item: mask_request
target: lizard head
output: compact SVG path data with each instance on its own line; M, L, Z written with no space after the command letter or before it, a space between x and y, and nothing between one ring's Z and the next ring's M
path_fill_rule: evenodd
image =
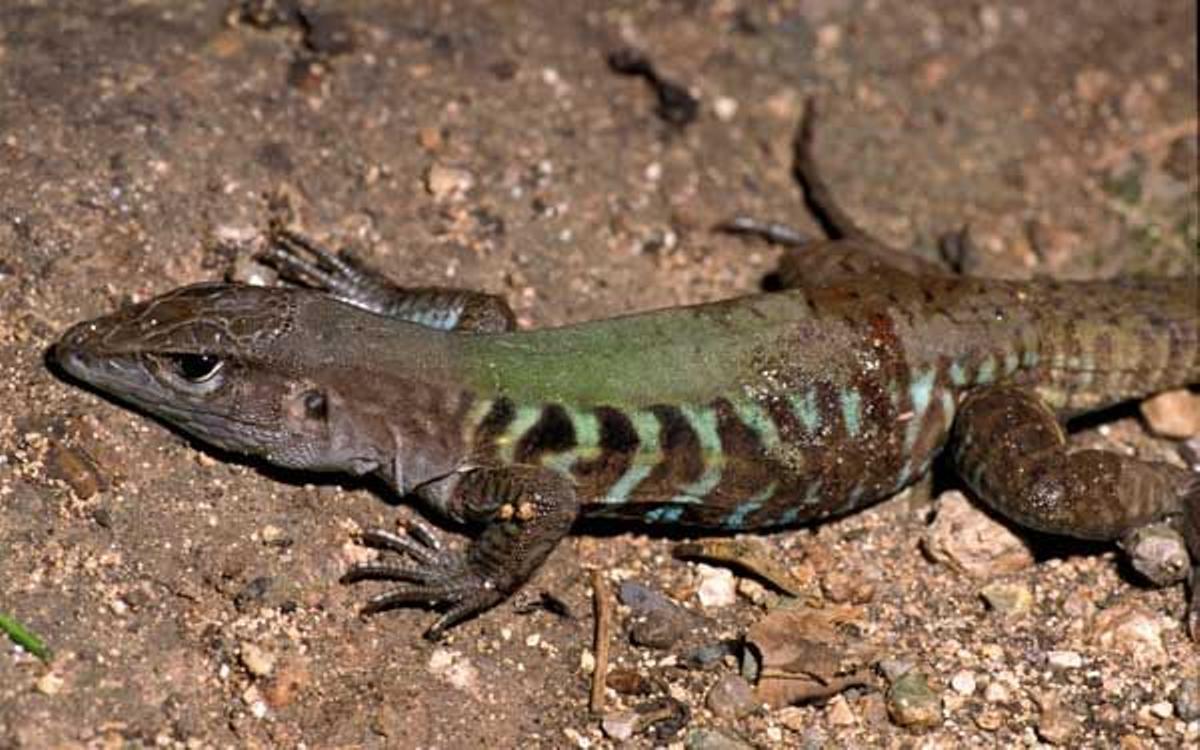
M393 457L385 451L390 436L363 433L380 431L372 422L347 412L344 398L322 381L322 373L337 365L336 349L322 350L310 341L298 342L297 317L313 306L345 307L323 295L304 290L207 283L184 287L103 317L75 325L55 344L51 356L69 376L154 416L207 443L232 452L253 455L287 468L346 471L359 474L377 470Z

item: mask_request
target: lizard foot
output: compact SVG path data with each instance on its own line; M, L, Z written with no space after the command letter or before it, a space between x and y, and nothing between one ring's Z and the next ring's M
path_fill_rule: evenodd
M283 278L297 285L323 291L351 304L376 312L380 311L391 303L394 285L387 279L343 252L336 253L325 248L308 237L284 228L277 228L272 232L270 248L261 256L265 262L277 269Z
M428 640L440 640L448 629L457 623L498 603L505 595L485 576L476 571L465 555L445 548L432 528L422 522L412 520L407 523L408 536L402 536L383 530L371 530L364 533L361 540L364 545L397 554L406 559L404 563L367 563L353 566L341 578L341 583L353 583L365 580L400 581L402 585L370 598L362 608L362 614L371 614L398 607L410 605L444 608L444 613L423 635Z
M276 269L283 279L302 287L324 292L341 301L371 312L440 330L485 331L508 331L516 328L516 316L500 296L470 290L438 287L411 288L402 286L344 251L336 253L325 248L305 236L283 228L275 228L271 236L271 244L260 260Z

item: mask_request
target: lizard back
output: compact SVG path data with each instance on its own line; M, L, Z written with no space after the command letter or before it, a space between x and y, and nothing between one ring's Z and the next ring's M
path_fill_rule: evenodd
M480 395L464 426L473 461L483 465L540 464L570 473L580 489L586 513L597 516L737 529L803 522L847 512L899 490L925 472L947 438L960 397L973 387L1004 381L1033 387L1054 409L1069 415L1200 379L1195 283L1189 280L1098 282L1008 282L895 274L825 287L795 290L541 330L463 337L462 344L467 379Z

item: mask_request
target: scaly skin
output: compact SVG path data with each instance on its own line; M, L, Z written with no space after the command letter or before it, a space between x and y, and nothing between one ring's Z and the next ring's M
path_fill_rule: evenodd
M825 289L797 290L545 330L460 338L452 359L462 366L464 384L477 404L464 441L474 445L473 460L488 464L548 464L573 474L588 514L745 530L811 520L851 510L893 493L922 474L946 441L961 397L974 388L1000 382L1027 386L1063 416L1200 380L1194 288L1187 280L1113 284L1016 283L949 278L919 279L892 274L885 280L872 276ZM636 441L602 440L606 426L609 433L638 436ZM509 412L498 430L499 408Z
M482 523L485 530L461 556L447 551L422 527L411 538L371 531L363 541L399 553L407 562L357 566L346 580L389 579L403 585L370 601L369 611L412 602L446 607L430 636L502 600L526 581L581 514L728 530L749 530L812 521L856 509L894 493L923 474L948 441L955 467L976 496L1027 527L1086 538L1117 539L1146 524L1165 521L1181 527L1197 560L1198 484L1182 469L1097 451L1069 452L1059 419L1200 380L1200 336L1195 279L1072 283L987 281L957 277L881 246L837 211L805 158L812 131L801 128L798 167L834 237L786 255L782 271L789 290L543 330L514 331L511 312L495 297L457 290L404 290L293 235L283 235L270 259L290 276L318 289L203 284L178 290L69 330L55 347L54 358L68 374L219 447L293 468L379 474L401 494L414 494L454 520Z

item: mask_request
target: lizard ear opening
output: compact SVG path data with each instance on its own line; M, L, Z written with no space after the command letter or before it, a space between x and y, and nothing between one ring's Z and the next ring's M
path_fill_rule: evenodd
M325 421L328 416L328 402L324 393L316 389L305 392L301 398L305 415L308 419L316 421Z

